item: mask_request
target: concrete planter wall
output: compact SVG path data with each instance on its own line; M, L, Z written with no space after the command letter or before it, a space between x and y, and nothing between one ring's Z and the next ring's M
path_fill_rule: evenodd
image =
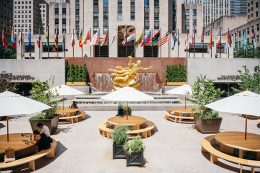
M126 164L127 168L129 166L144 166L144 161L143 150L139 151L141 152L130 153L132 154L127 153L126 156Z
M169 86L180 86L188 83L186 82L166 82L166 85Z
M86 82L66 82L66 85L71 86L85 86L86 84Z
M29 122L30 120L31 127L33 131L38 129L37 126L38 123L40 122L47 126L49 129L51 134L54 134L57 129L59 118L60 117L56 116L52 119L32 119L34 120L30 119Z
M113 159L125 159L126 157L126 152L123 147L122 145L117 145L114 141L113 144Z
M215 133L219 132L220 126L221 126L222 118L214 119L203 119L195 117L195 123L196 129L200 132L204 134L205 133Z

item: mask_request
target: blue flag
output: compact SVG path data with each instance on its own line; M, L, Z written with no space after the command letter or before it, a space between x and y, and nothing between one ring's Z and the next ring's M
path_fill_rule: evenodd
M31 46L31 31L29 29L28 34L28 47L30 50Z
M246 49L247 47L247 39L246 32L244 32L243 41L243 48Z

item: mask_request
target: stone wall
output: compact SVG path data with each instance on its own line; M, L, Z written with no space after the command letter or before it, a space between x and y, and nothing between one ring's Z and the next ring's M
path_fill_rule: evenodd
M93 82L93 78L96 72L97 73L111 73L107 70L110 68L114 69L113 68L118 65L123 66L127 66L128 62L128 58L65 58L68 62L68 64L86 64L89 74L91 82ZM151 66L153 67L149 70L144 71L146 72L157 73L159 78L160 83L164 83L166 80L165 75L166 77L166 66L170 64L185 64L186 60L185 58L133 58L133 59L134 64L137 60L141 60L142 61L141 66L143 67L147 67Z

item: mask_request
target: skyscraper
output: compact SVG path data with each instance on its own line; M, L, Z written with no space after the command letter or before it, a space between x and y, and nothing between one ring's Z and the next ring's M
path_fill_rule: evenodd
M4 26L6 39L9 42L11 35L11 30L12 26L11 26L13 23L13 0L0 0L0 30L1 32ZM0 43L2 42L0 39Z
M231 16L239 15L243 15L247 14L247 0L230 0L230 12Z

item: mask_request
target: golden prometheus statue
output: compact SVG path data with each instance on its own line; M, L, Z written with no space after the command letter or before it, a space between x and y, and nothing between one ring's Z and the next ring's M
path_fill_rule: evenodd
M111 75L112 81L114 85L114 89L112 90L118 90L116 89L122 88L127 86L132 87L138 90L139 90L140 85L139 80L140 78L138 73L136 73L140 70L146 70L151 69L151 66L147 68L141 67L141 60L137 60L137 62L136 63L132 63L132 56L128 56L128 61L129 59L128 66L129 67L116 66L115 69L107 69L112 72Z

